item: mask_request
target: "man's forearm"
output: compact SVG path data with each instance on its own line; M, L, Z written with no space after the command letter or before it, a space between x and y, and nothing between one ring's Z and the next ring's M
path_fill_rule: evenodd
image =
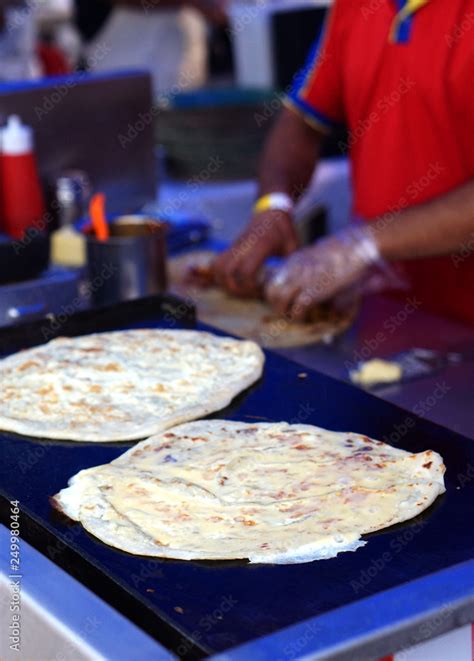
M259 169L259 194L263 195L276 191L285 192L296 200L308 185L319 157L320 147L323 136L307 124L300 115L284 107L267 141Z
M408 209L392 219L381 218L371 225L372 230L382 256L388 260L409 259L449 254L457 250L474 235L474 179L453 191L431 201Z

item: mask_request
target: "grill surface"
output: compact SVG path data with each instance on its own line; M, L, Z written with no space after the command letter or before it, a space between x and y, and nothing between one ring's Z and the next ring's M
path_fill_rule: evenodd
M474 499L474 442L423 420L351 386L314 372L300 379L301 367L269 352L263 380L237 398L229 408L212 417L246 421L285 421L314 424L334 430L358 431L415 453L430 448L440 453L445 459L447 493L415 520L366 536L368 545L354 553L345 553L334 559L293 566L248 565L244 562L184 562L134 557L106 546L85 532L80 524L73 524L53 511L47 498L65 486L69 478L81 469L111 461L133 444L84 444L36 440L10 434L0 434L1 460L0 475L0 519L7 522L9 499L19 499L22 511L21 530L26 539L180 656L196 656L226 649L428 574L471 558L474 550L474 529L471 523ZM163 314L143 315L135 307L134 324L125 324L116 312L115 321L122 327L177 325L173 319L163 322ZM83 333L111 326L93 314L76 328L74 317L69 323L68 334Z

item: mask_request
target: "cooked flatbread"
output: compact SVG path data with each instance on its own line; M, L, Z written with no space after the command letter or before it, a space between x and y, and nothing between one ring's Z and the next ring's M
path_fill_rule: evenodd
M365 544L361 535L410 519L425 510L444 490L442 457L430 450L415 455L355 433L335 433L313 426L282 423L249 424L210 419L181 425L140 443L109 464L80 471L53 500L55 506L105 543L132 554L187 560L198 559L217 560L246 559L256 563L296 563L334 557L342 551L353 551Z
M265 356L256 344L197 331L144 329L95 334L74 338L59 338L39 347L18 353L0 361L0 429L36 437L100 442L142 439L182 422L206 416L227 406L235 396L261 377Z
M295 322L274 313L270 305L263 300L253 299L243 299L232 296L214 285L210 266L217 253L210 251L194 251L170 260L169 267L170 290L177 295L190 301L196 306L199 319L220 329L255 341L261 346L268 348L285 348L330 341L336 336L348 329L353 322L358 308L358 302L354 299L350 305L340 309L331 302L318 305L311 312L309 320L304 323Z

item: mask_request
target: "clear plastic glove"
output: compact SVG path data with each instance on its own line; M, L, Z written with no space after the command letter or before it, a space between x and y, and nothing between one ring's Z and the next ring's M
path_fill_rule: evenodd
M350 289L354 290L368 275L372 266L384 266L376 242L369 227L351 227L324 239L311 246L298 251L289 257L284 264L275 271L267 282L265 293L267 299L279 314L288 316L296 320L304 320L311 308L322 302L333 298Z

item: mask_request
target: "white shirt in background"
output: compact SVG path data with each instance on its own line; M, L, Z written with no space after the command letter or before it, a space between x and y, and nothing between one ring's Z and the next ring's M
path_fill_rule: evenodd
M206 22L199 12L190 8L175 10L130 9L121 7L114 9L105 26L87 48L87 56L91 70L97 72L132 69L148 69L152 76L156 97L201 87L207 80L207 31Z

